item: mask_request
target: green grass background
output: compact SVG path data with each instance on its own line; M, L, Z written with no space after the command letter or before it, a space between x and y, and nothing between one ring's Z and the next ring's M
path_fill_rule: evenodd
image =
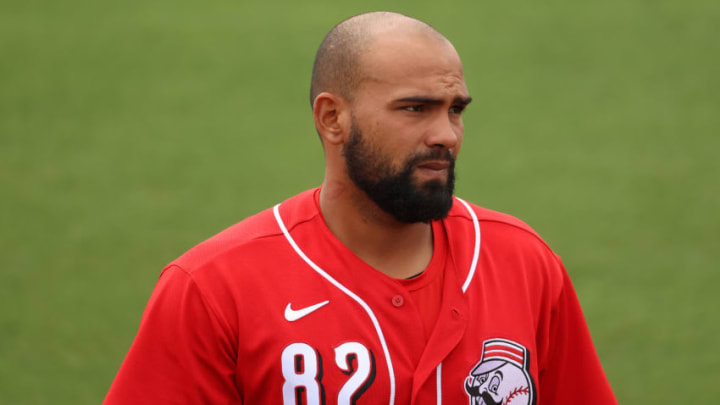
M324 163L311 119L307 96L313 53L327 30L343 17L380 8L400 11L430 22L454 42L464 61L468 86L475 100L466 115L466 138L459 166L458 196L518 216L534 226L563 258L580 297L599 354L621 404L717 403L720 392L720 299L717 292L720 282L720 158L720 3L712 0L502 1L414 2L316 2L175 1L3 0L0 6L0 404L96 404L101 402L135 334L141 313L162 267L185 250L234 222L321 182Z

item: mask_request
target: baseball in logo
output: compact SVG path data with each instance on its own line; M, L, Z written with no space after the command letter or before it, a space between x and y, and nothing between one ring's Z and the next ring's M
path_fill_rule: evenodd
M484 341L482 355L480 360L473 368L465 381L465 391L469 397L469 405L535 405L536 401L535 387L529 372L529 353L525 347L515 342L504 339L492 339Z

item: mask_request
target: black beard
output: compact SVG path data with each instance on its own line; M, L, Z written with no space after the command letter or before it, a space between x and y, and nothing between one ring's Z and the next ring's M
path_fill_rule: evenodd
M351 180L373 201L383 210L399 221L405 223L428 222L445 218L452 206L455 177L454 171L455 159L448 149L436 148L425 154L416 154L407 159L399 172L393 172L391 161L366 143L361 132L353 123L349 141L343 146L343 152L346 162L346 169ZM430 160L443 160L449 162L447 181L431 180L418 186L413 183L412 175L417 165Z

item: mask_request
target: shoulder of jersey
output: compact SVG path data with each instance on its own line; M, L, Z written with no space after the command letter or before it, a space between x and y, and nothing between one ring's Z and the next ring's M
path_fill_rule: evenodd
M285 242L282 232L275 219L272 208L268 208L235 224L195 246L173 261L170 265L178 265L187 271L191 271L216 258L230 252L236 252L245 248L252 249L253 244L257 241L269 238L279 237ZM312 201L312 194L314 190L308 190L285 201L282 205L292 222L286 224L290 229L295 225L311 219L318 213L310 208L306 201Z
M476 215L478 221L481 225L481 229L485 228L489 225L493 225L507 232L516 232L520 234L524 233L549 248L546 243L535 230L523 221L511 215L479 206L469 202L465 201L470 207ZM463 204L456 199L450 212L448 217L454 219L463 219L471 222L472 218L470 214Z

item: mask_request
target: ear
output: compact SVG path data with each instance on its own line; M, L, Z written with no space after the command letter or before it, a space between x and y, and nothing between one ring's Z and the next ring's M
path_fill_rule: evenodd
M313 103L313 115L317 131L322 139L324 143L339 145L345 142L350 130L350 106L345 100L331 93L325 92L321 92L315 99Z

